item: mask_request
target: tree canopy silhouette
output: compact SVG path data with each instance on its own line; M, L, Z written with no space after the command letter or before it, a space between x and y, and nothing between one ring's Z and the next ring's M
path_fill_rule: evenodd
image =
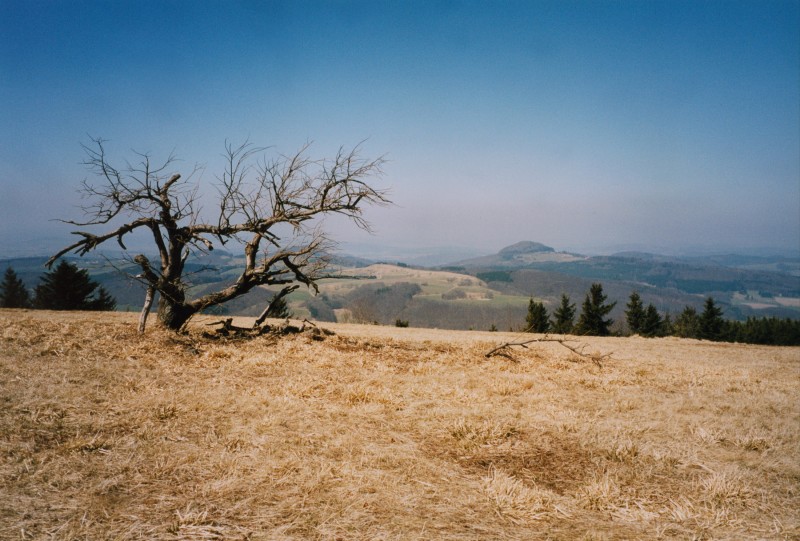
M110 311L116 309L116 301L107 291L89 276L88 271L66 261L61 260L54 270L44 273L35 289L34 306L41 309L62 310L83 310Z
M615 306L616 302L609 304L605 304L607 297L603 292L602 284L598 283L593 283L584 301L577 326L578 333L587 335L606 336L610 334L610 327L614 320L605 318Z
M534 333L547 333L550 328L549 316L546 308L542 302L536 301L532 298L529 301L528 310L526 318L527 331Z
M629 301L626 306L625 316L631 334L640 334L644 326L646 317L646 310L638 292L634 291L630 296Z
M575 309L575 305L571 303L568 295L562 293L560 305L553 313L553 320L551 326L552 331L556 333L565 334L572 332L574 324Z
M3 280L0 284L0 307L7 308L26 308L31 306L30 295L24 283L12 268L8 267L5 272Z
M712 340L719 340L722 338L725 321L722 317L723 313L722 309L718 307L712 297L708 297L704 303L704 309L699 318L699 328L698 337L703 339Z

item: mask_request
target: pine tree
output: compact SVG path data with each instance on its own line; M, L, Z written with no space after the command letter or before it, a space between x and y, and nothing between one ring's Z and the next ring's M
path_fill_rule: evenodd
M269 305L269 309L266 317L280 319L285 319L293 317L293 315L288 306L285 297L276 297L278 298L273 298Z
M644 320L640 329L640 335L647 337L651 337L660 336L662 333L663 321L655 306L650 303L645 311Z
M673 328L672 333L676 336L683 338L697 338L699 334L699 317L695 308L687 305L682 312L677 316L673 324Z
M100 286L97 291L95 298L89 301L88 302L87 310L98 311L112 311L116 309L116 300L104 287Z
M550 327L549 316L546 308L543 303L535 301L532 297L529 302L526 320L527 332L542 333L547 333Z
M662 324L662 329L661 336L670 336L674 334L673 322L670 313L667 311L665 314Z
M698 337L702 339L713 340L721 340L723 329L725 322L722 316L723 312L715 303L712 297L708 297L705 302L704 309L699 318L699 330Z
M627 324L630 330L631 334L642 334L642 329L645 322L645 309L638 292L634 291L630 296L629 302L626 304L627 309L625 312Z
M12 268L8 267L4 275L3 281L0 285L0 307L7 308L26 308L31 306L30 297L29 293L24 283L18 276Z
M582 306L582 311L577 326L578 333L586 335L606 336L610 334L609 326L613 323L613 319L604 319L616 305L616 302L606 305L607 296L603 294L602 284L598 283L593 283L588 293Z
M96 282L89 277L88 270L78 269L75 265L62 260L55 269L44 274L35 289L34 306L41 309L64 310L112 310L116 307L116 303L112 296Z
M574 324L574 319L576 311L576 306L570 303L570 299L568 295L562 293L560 306L555 310L553 315L554 319L552 323L551 330L556 333L565 334L572 332Z

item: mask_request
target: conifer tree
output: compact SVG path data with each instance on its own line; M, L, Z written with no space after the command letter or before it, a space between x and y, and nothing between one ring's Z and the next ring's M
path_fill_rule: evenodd
M87 310L98 311L112 311L116 309L116 300L106 289L101 286L97 290L95 298L89 300Z
M626 304L627 309L625 312L627 324L630 330L631 334L642 334L642 328L645 322L645 309L638 292L634 291L630 296L629 302Z
M669 336L673 335L674 331L672 318L668 310L667 311L662 322L662 329L661 336Z
M570 299L568 295L562 293L561 298L561 302L558 308L554 311L553 320L551 327L552 332L563 334L568 334L573 330L576 308L575 304L570 303Z
M720 340L722 337L723 329L725 322L722 316L723 312L715 303L712 297L708 297L704 304L704 309L699 318L699 330L698 337L703 339L712 340Z
M639 333L646 337L651 337L660 336L662 333L663 321L655 306L650 303L645 311L644 320Z
M293 316L284 297L276 297L270 302L269 309L267 316L270 318L285 319L293 317Z
M531 298L529 302L526 320L527 332L540 333L547 333L550 327L549 316L546 308L542 302L538 302Z
M673 324L673 329L672 331L674 335L683 338L697 338L699 334L699 317L695 308L687 305L682 312L677 316Z
M89 277L88 271L62 260L55 269L44 274L35 289L34 307L42 309L61 310L115 310L116 302L110 294L96 282Z
M616 306L616 302L609 304L604 304L608 297L603 294L602 284L598 283L593 283L588 293L582 306L582 311L577 326L578 333L586 335L605 336L610 334L610 327L614 320L605 318L611 311Z
M24 283L18 276L12 268L8 267L5 272L3 281L0 285L0 307L7 308L25 308L31 306L30 297L29 293Z

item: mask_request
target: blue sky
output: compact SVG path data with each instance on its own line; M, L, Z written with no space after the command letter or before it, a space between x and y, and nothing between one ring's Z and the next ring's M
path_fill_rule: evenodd
M363 153L389 159L379 185L390 188L395 206L367 211L376 231L371 237L337 221L329 224L336 240L375 246L462 246L486 253L527 238L565 249L600 252L631 246L674 251L690 248L724 251L764 247L800 252L800 2L709 2L651 1L398 2L24 1L0 0L0 257L23 243L46 251L69 242L71 228L50 218L78 218L78 185L87 175L80 145L93 136L106 138L113 157L130 158L130 148L164 157L174 150L188 171L196 162L206 166L203 182L214 182L225 140L255 142L288 153L313 140L312 154L321 157L364 140Z

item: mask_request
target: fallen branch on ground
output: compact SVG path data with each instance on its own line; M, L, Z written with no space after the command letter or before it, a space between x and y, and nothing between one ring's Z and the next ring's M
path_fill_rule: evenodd
M330 336L336 333L327 329L322 329L312 322L304 319L301 326L291 325L288 319L281 325L274 326L268 325L263 325L251 327L241 327L232 324L233 318L228 318L216 322L208 323L207 326L215 326L219 325L221 327L214 330L214 334L205 332L204 336L211 338L229 337L230 338L250 338L260 336L265 334L278 335L284 335L304 333L309 333L313 340L324 340L325 336Z
M588 354L584 352L586 344L581 344L578 346L573 346L567 343L575 341L562 338L552 338L546 335L542 338L536 338L515 342L506 342L496 347L485 354L486 359L495 356L501 356L511 360L515 360L509 352L510 348L516 346L528 349L528 345L532 343L551 342L557 343L581 357L590 360L595 363L598 367L602 368L602 360L611 357L611 353L601 355L596 353Z

